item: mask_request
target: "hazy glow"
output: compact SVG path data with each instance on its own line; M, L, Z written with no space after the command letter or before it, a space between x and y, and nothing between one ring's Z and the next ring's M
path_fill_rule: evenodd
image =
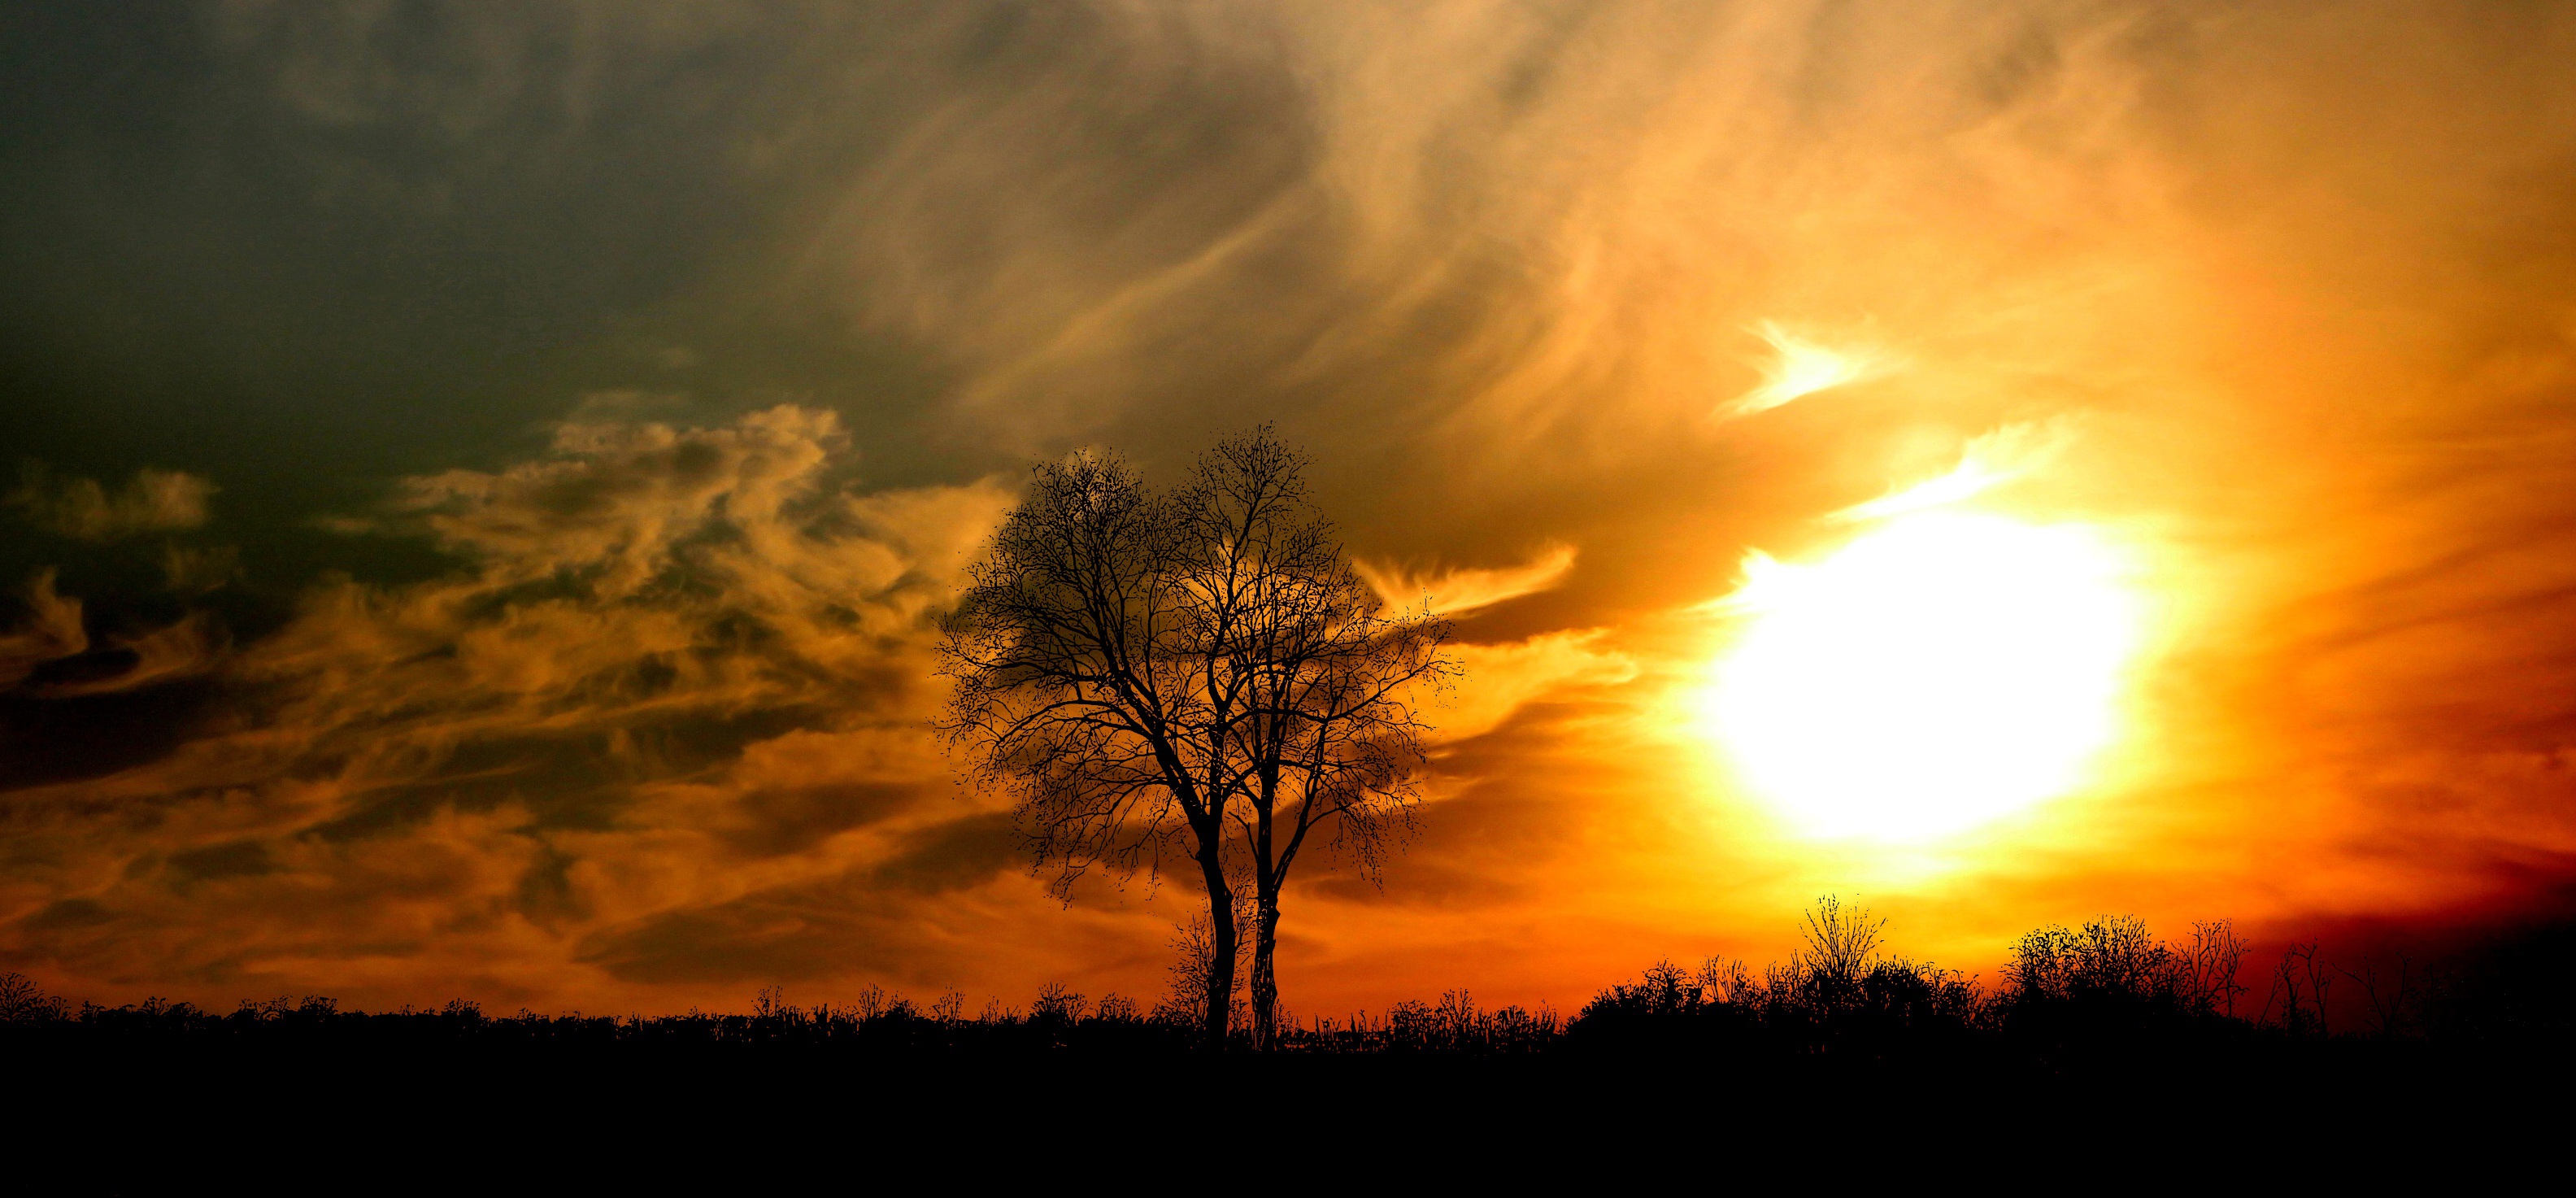
M1992 515L1921 512L1899 518L1815 564L1785 564L1756 553L1747 563L1748 583L1729 605L1755 617L1744 639L1722 662L1705 711L1728 755L1753 788L1813 835L1916 841L1957 831L2070 790L2114 735L2122 668L2137 642L2138 605L2121 579L2121 559L2090 530L2077 526L2036 526Z
M1865 352L1836 350L1792 335L1773 322L1764 321L1754 329L1775 351L1772 360L1763 367L1765 382L1727 406L1724 414L1734 416L1748 415L1775 408L1813 393L1860 380L1879 372L1876 356Z

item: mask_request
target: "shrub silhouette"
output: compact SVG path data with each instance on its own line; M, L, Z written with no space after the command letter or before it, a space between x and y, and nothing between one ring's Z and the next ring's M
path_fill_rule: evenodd
M1567 1031L1572 1043L1599 1048L1624 1048L1649 1044L1770 1055L1826 1055L1874 1060L1961 1050L1984 1021L1987 1004L1969 977L1924 963L1880 953L1883 922L1828 895L1806 914L1803 947L1787 961L1766 966L1758 977L1742 962L1712 957L1694 973L1667 960L1651 965L1635 983L1615 984L1583 1007Z
M41 1024L59 1021L66 1013L66 1004L60 999L44 992L31 980L18 972L0 973L0 1025Z
M2000 1030L2021 1042L2022 1049L2047 1059L2169 1041L2207 1034L2228 1023L2243 988L2236 981L2246 949L2226 921L2196 924L2189 939L2178 944L2158 940L2136 917L2099 917L2072 928L2053 924L2027 933L2013 947L1996 1007Z

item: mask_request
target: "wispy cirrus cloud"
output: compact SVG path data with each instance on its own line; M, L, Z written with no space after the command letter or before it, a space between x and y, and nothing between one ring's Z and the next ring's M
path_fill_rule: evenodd
M1574 568L1578 554L1575 546L1555 542L1546 546L1530 561L1514 566L1417 570L1401 566L1358 561L1353 566L1382 600L1400 607L1426 606L1436 614L1455 616L1468 614L1509 600L1550 590L1562 584Z

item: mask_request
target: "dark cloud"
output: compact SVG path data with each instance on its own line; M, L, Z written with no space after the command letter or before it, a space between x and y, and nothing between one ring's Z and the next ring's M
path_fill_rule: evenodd
M766 789L743 794L733 809L740 823L721 832L723 838L743 854L766 857L803 851L831 835L881 819L918 804L929 787L916 783L846 783L834 785Z
M0 638L0 686L13 686L45 664L78 656L88 649L90 642L78 599L61 596L56 589L56 570L40 571L26 588L24 603L27 613L18 626Z
M30 465L18 490L9 495L8 502L39 527L62 536L91 541L109 541L144 532L190 529L204 524L208 517L208 500L216 489L210 481L184 472L147 469L139 471L126 485L112 492L90 478L57 479L39 465Z
M1022 862L1023 839L1006 812L950 822L912 835L899 853L877 867L876 881L893 888L927 894L938 894L982 883Z

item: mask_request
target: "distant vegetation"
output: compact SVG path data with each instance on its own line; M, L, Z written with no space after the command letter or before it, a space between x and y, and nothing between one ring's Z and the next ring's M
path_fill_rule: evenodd
M1718 957L1691 968L1664 961L1602 991L1568 1019L1547 1008L1480 1008L1465 990L1344 1017L1286 1018L1266 1055L1382 1055L1673 1059L1714 1057L1795 1068L1799 1061L2064 1072L2124 1061L2173 1061L2327 1048L2559 1054L2576 1041L2576 930L2556 926L2501 939L2422 973L2409 964L2330 968L2303 945L2248 982L2247 947L2225 923L2201 924L2180 940L2158 940L2138 919L2108 918L2023 935L1996 985L1883 951L1881 922L1828 898L1807 914L1801 951L1760 968ZM17 974L0 974L0 1044L19 1062L38 1054L209 1052L230 1056L396 1053L709 1059L1068 1055L1125 1058L1202 1053L1207 1048L1196 992L1199 970L1175 968L1174 993L1151 1008L1115 994L1097 1000L1051 985L1024 1008L989 1002L971 1016L956 992L924 1004L871 987L851 1004L798 1007L766 989L748 1013L610 1017L575 1014L490 1014L470 1003L384 1012L345 1011L327 997L247 1003L226 1014L159 1000L114 1008L63 1002ZM1250 1031L1239 1014L1230 1047L1246 1049Z

